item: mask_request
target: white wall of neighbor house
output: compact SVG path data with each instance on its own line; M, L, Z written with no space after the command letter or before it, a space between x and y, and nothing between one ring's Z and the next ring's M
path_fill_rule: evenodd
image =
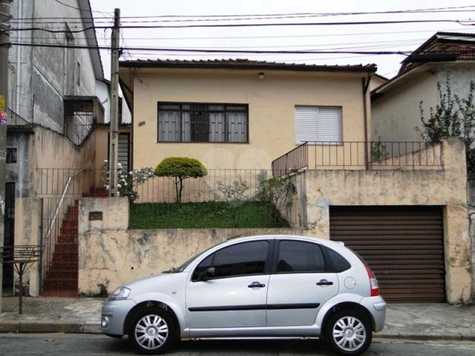
M428 118L430 114L430 107L434 108L439 102L439 94L436 83L441 83L443 89L446 88L447 75L450 79L450 85L453 94L463 98L467 97L470 89L470 81L475 80L475 62L466 62L426 64L412 70L393 87L381 95L372 97L372 140L391 141L420 141L423 127L420 119L421 115L420 106L421 101L425 117Z

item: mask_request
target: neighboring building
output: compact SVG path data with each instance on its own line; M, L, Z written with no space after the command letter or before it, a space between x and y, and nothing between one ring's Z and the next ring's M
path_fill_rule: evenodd
M439 102L439 95L437 84L441 84L444 91L448 75L450 79L452 93L463 98L469 93L470 81L475 80L475 34L438 32L418 48L403 61L399 73L393 78L372 91L371 95L373 120L372 131L373 140L421 140L420 102L422 102L426 118L428 117L430 107L434 108Z
M447 88L446 84L449 77L451 94L466 99L470 91L470 83L475 80L475 34L438 32L424 43L403 61L398 74L393 78L372 91L371 97L373 121L371 137L375 140L400 140L417 141L421 140L422 127L420 105L423 107L425 118L429 117L431 108L435 108L440 102L440 94L438 90L439 82L444 94ZM471 218L475 212L475 201L473 192L475 191L475 182L471 176L468 184L472 193L469 197L470 214ZM472 225L472 264L475 269L475 229ZM475 274L473 284L473 293L475 296Z
M62 192L69 177L86 168L94 168L96 147L95 124L103 122L104 109L96 96L96 81L104 79L98 45L94 29L89 29L82 32L73 32L77 28L90 27L93 23L91 8L88 0L66 1L62 4L53 0L32 1L14 0L11 7L12 21L17 27L51 27L62 32L55 33L37 30L11 32L12 42L55 44L59 45L90 46L92 49L30 47L12 46L9 55L10 65L9 80L10 86L7 139L6 224L5 245L43 244L45 257L52 259L53 242L45 243L46 239L67 213L61 210L55 213ZM13 273L11 265L5 265L4 281L6 291L13 288ZM62 259L74 258L74 235L62 242L69 244L72 254L65 253ZM30 283L30 292L37 295L40 281L32 279ZM50 18L64 18L64 22L51 24L41 19ZM67 284L60 274L49 278ZM42 270L44 283L47 266L34 266ZM65 268L63 275L74 274L74 269ZM67 204L60 209L69 209Z
M187 185L187 201L216 200L216 183L222 181L245 180L253 193L258 185L255 170L265 173L271 168L273 176L290 176L297 191L291 202L279 208L294 227L304 228L316 236L343 241L366 258L378 276L384 296L390 301L467 303L470 299L471 274L469 253L470 247L466 198L466 172L463 144L456 139L429 147L422 142L408 143L405 136L385 136L386 142L370 142L373 126L369 91L376 81L384 82L384 78L374 78L375 66L322 66L273 63L243 60L192 61L121 61L120 69L121 85L126 99L132 109L133 168L154 167L164 158L171 156L186 156L199 159L211 170L209 176ZM140 201L171 201L165 193L173 191L162 178L147 182L139 193Z
M382 85L386 83L389 79L383 76L376 73L371 77L371 79L369 88L371 92L372 91Z

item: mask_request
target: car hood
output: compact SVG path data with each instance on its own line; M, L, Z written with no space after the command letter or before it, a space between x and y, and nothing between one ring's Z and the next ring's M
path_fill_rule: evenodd
M131 290L132 295L147 293L159 292L161 293L170 294L175 291L179 288L183 286L187 273L181 272L175 273L164 273L157 275L145 278L123 285Z

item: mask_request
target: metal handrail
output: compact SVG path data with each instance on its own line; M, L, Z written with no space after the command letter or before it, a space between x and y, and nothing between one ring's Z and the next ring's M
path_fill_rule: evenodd
M307 145L310 142L306 141L305 141L289 151L281 155L273 160L274 161L276 161L283 157L288 155L294 151L302 147L303 146Z
M46 234L41 236L41 243L40 243L42 250L41 249L40 269L41 283L43 284L46 275L49 271L49 265L54 254L56 239L53 235L55 230L55 226L57 223L61 212L63 208L64 202L69 191L73 180L75 178L88 169L81 169L74 174L70 175L67 179L61 194L58 202L55 207L53 216L49 224Z
M47 239L50 235L52 231L60 210L62 206L64 199L68 190L73 177L74 176L69 176L66 183L57 206L56 207L55 212L52 219L50 224L46 235L45 236L46 241Z

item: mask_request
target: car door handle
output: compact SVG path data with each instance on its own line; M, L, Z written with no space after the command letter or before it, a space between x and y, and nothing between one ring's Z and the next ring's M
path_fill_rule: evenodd
M255 281L248 285L249 288L261 288L265 287L265 284L263 284L259 282Z
M325 279L321 279L320 281L315 284L318 286L328 286L333 285L333 282L329 281Z

